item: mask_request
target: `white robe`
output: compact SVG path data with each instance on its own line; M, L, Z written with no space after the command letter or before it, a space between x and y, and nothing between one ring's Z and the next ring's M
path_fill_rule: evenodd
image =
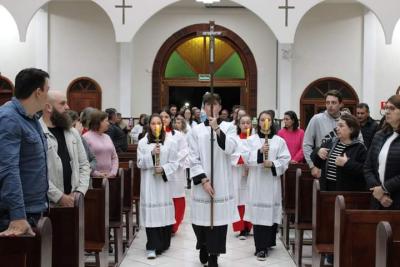
M131 129L130 135L134 144L137 144L139 140L138 138L139 136L143 131L143 126L139 124L137 124L137 126L136 124L132 130Z
M229 136L235 134L235 127L231 124L223 121L220 125L220 129L225 133L226 137L225 150L221 149L218 144L216 134L214 133L215 140L214 145L214 190L215 194L214 199L214 226L220 226L229 224L240 219L238 213L234 197L232 175L230 161L230 157L235 148L235 144ZM195 126L188 135L188 139L190 151L190 164L191 162L190 174L191 178L204 173L210 179L211 171L211 167L210 126L206 126L202 123ZM202 185L199 184L192 187L191 215L192 223L201 226L210 226L210 198L209 194L205 192Z
M248 159L249 165L248 187L249 193L249 198L245 208L246 212L243 220L249 221L256 225L260 225L271 226L275 223L281 223L282 215L281 177L288 167L291 157L285 141L277 135L274 135L272 139L269 139L269 147L268 159L273 162L276 170L276 176L273 176L271 168L264 168L263 163L257 163L258 150L263 146L265 139L261 138L257 135L253 135L247 140L251 151Z
M175 134L167 133L167 139L171 138L176 143L177 147L177 151L178 163L179 163L178 168L174 173L169 180L170 190L172 198L178 198L185 197L186 175L186 168L190 167L189 154L189 149L186 137L186 135L180 132L175 130Z
M236 205L238 206L246 204L248 197L248 187L247 182L248 176L244 176L245 168L248 164L248 160L250 152L247 139L242 139L237 135L232 137L234 142L236 143L236 148L234 152L231 157L232 170L232 174L234 190ZM245 164L239 165L237 164L241 156Z
M148 143L147 135L139 141L137 153L137 164L141 171L140 204L140 224L145 227L161 227L171 225L175 223L175 216L174 207L171 196L169 182L164 182L163 178L159 175L154 175L154 166L151 151L155 148L155 143L149 144ZM160 164L164 170L165 174L169 180L178 167L178 160L176 147L176 143L172 140L166 140L162 146L161 144L160 159Z

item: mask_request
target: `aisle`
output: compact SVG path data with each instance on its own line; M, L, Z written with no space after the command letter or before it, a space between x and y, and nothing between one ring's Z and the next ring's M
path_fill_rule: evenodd
M187 204L185 219L178 232L172 239L170 249L154 260L147 260L145 251L146 235L143 229L140 230L137 237L134 241L120 267L146 267L150 266L173 267L200 267L202 266L198 259L198 251L195 250L195 238L189 218L190 218L190 205ZM276 247L269 251L269 256L265 262L257 261L254 255L254 242L252 236L245 240L239 240L229 227L227 241L227 254L219 256L219 267L239 267L257 266L280 267L295 267L295 265L278 238L278 243ZM189 196L187 191L187 200Z

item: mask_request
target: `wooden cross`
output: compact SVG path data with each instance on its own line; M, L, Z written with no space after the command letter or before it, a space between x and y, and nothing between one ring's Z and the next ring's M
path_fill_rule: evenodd
M122 0L122 5L115 5L115 8L122 8L122 23L124 26L125 22L125 10L126 8L130 8L134 7L131 5L127 5L125 4L125 0Z
M212 96L214 93L214 75L215 69L214 71L215 53L215 36L222 36L224 32L215 31L215 25L214 21L210 21L209 26L210 24L209 31L200 32L198 35L209 37L209 51L210 61L209 65L210 79L210 89ZM213 130L211 127L211 136L210 140L211 150L211 159L210 157L211 164L210 183L213 188L214 184L214 142L215 142ZM214 226L214 199L215 198L211 197L210 210L210 226L212 230ZM214 115L213 108L213 103L211 103L211 113L213 117L213 113Z
M279 6L279 9L285 9L285 27L289 26L288 25L288 10L291 9L295 9L295 6L289 6L288 4L288 0L285 0L285 6Z

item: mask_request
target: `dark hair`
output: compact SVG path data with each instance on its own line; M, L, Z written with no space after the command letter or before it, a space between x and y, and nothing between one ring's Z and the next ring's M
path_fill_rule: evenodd
M270 114L272 118L272 123L274 123L275 117L275 111L271 109L266 111L269 113L267 114Z
M160 137L159 139L161 143L164 143L166 135L166 133L165 133L162 121L160 114L156 113L154 113L150 116L149 120L149 124L147 129L147 133L148 143L154 143L156 139L152 131L150 126L151 122L152 119L156 117L160 119L161 121L161 128Z
M237 130L237 135L240 135L241 131L240 126L240 120L239 120L236 126ZM239 119L241 119L245 117L246 117L250 118L250 122L251 122L251 118L252 119L250 115L247 114L243 116Z
M67 110L67 113L73 122L79 120L80 120L80 118L77 112L73 110Z
M108 114L108 119L111 120L112 120L115 115L116 117L117 111L116 113L116 109L112 108L109 108L104 111Z
M357 106L357 108L365 108L367 111L368 113L370 111L369 106L367 103L359 103Z
M172 129L173 129L173 121L172 117L173 119L172 113L168 110L170 109L162 109L159 113L159 114L161 118L161 113L165 112L166 113L167 113L170 118L170 124L168 125L164 125L164 126L169 128Z
M400 109L400 95L393 95L386 101L392 104L398 109ZM383 127L382 129L384 132L388 132L393 130L392 126L388 123L386 122ZM400 128L394 130L399 133L400 133ZM385 118L387 117L385 116L384 116Z
M141 121L143 117L145 119L147 116L147 114L140 114L139 120L139 124L142 126L146 125L145 124L144 122L142 125Z
M89 128L88 125L90 121L90 116L96 109L91 107L87 107L81 111L80 118L82 124L84 128Z
M326 100L327 96L333 96L337 98L338 98L339 103L342 103L343 97L341 93L339 92L341 91L335 90L330 90L325 94L325 98Z
M272 120L274 113L270 111L272 110L267 110L260 112L260 113L257 120L257 133L261 133L261 128L259 124L260 124L260 119L263 114L268 114L271 118ZM273 121L271 121L270 129L270 133L269 136L272 136L276 134L276 130L275 125Z
M116 115L120 117L122 116L122 114L117 112Z
M15 79L15 87L14 94L17 99L26 99L30 97L34 91L38 89L44 90L44 86L45 84L46 78L49 78L49 74L41 69L32 68L28 68L23 70L18 73Z
M172 107L176 107L177 109L177 105L173 104L172 103L169 107L170 110Z
M293 122L293 131L296 131L298 129L299 125L299 121L297 115L294 111L288 111L283 114L286 115L290 117L290 118Z
M359 138L358 137L360 133L360 124L356 117L353 116L353 115L346 113L340 116L341 121L342 120L345 121L347 125L351 130L350 138L353 139Z
M203 104L215 104L216 101L219 104L221 104L221 99L219 95L215 93L212 94L208 92L203 96Z
M98 110L94 110L90 115L89 125L89 129L93 131L98 131L100 128L101 122L107 118L108 116L109 115L105 112L100 111Z

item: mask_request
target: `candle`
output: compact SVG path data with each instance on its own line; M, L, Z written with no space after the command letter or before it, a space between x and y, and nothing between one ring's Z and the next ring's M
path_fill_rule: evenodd
M270 120L269 119L265 119L264 122L264 129L266 132L269 131L270 127Z
M156 139L159 139L160 135L160 131L161 129L160 125L156 125L155 134Z
M250 135L250 128L248 128L246 129L247 139Z

